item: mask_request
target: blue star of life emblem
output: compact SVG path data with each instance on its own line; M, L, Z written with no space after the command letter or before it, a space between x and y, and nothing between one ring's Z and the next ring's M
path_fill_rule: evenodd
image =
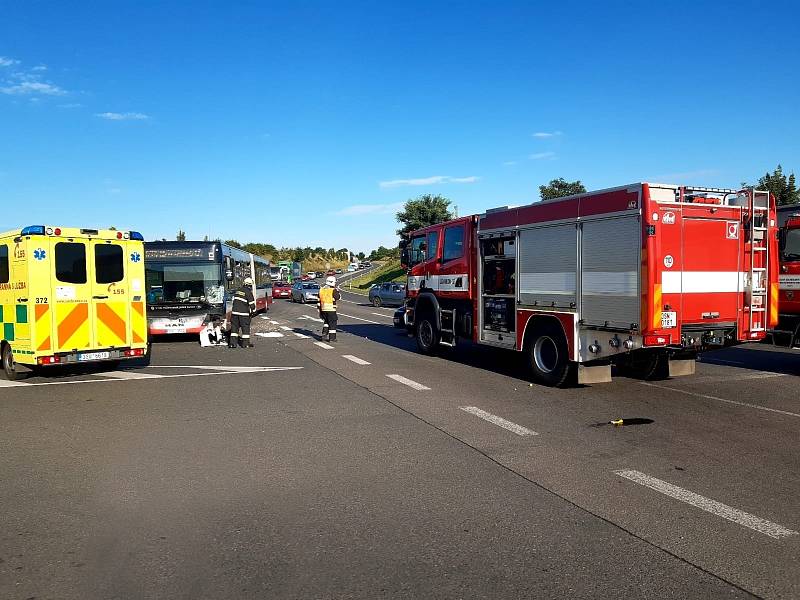
M141 259L141 254L137 252L133 252L130 257L131 261L135 263L138 263Z
M46 254L45 250L41 248L37 248L33 253L34 254L34 258L39 261L43 260L46 258Z

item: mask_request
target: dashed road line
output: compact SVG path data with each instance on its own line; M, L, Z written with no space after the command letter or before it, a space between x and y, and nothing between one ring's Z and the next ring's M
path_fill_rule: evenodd
M284 325L281 325L280 328L281 329L285 331L293 331L292 328Z
M643 385L669 391L676 392L700 398L712 400L750 408L800 418L800 414L782 410L762 406L754 404L737 401L699 393L693 392L686 390L645 382L639 382Z
M678 500L773 538L778 539L798 534L798 532L703 496L635 470L619 470L613 472L619 476Z
M778 373L761 371L757 371L743 374L695 376L685 380L686 383L694 384L697 383L706 383L729 382L749 380L767 379L788 376L783 373Z
M387 374L386 377L419 391L423 391L430 390L431 388L397 374Z
M459 409L466 412L474 415L484 420L521 436L534 436L539 433L525 427L483 410L477 407L471 406L460 406Z
M280 338L285 337L283 333L277 332L267 332L265 333L259 332L255 334L260 337L269 338Z
M388 314L376 313L372 312L370 314L384 318L393 318L393 316Z
M297 331L293 331L294 336L301 339L310 339L310 336L307 335L299 332Z
M371 363L358 357L351 355L342 355L342 357L350 361L360 365L370 365Z
M344 317L369 323L374 324L383 324L374 321L350 315L339 313L339 317Z
M326 350L330 350L334 349L334 346L327 344L326 343L317 341L318 342L314 342L314 346L315 345Z

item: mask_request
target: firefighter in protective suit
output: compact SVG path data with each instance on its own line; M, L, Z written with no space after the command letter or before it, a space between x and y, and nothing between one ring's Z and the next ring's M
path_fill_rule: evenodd
M254 347L251 341L250 334L250 326L251 316L256 312L256 304L252 290L253 280L249 277L244 279L243 286L234 293L233 298L231 316L231 327L229 341L229 348L236 348L237 346L250 348Z
M322 337L324 341L335 342L336 340L337 317L336 308L336 303L341 299L341 295L338 289L336 289L336 279L332 276L326 277L326 285L321 288L319 294L319 303L320 317L323 321Z

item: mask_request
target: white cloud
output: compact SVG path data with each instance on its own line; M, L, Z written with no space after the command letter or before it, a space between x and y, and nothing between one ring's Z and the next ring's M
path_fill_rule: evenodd
M67 103L65 104L61 104L57 106L60 108L68 109L79 108L83 106L83 105L79 103Z
M537 132L532 134L532 137L542 139L555 137L563 135L561 131L555 131L551 132Z
M349 206L333 213L334 215L343 216L359 216L381 214L392 214L398 212L403 206L403 202L398 203L386 204L362 204Z
M391 188L405 186L420 186L441 184L448 183L472 183L477 182L480 178L476 176L461 177L441 176L433 176L424 178L404 179L391 180L379 182L380 188Z
M538 153L530 154L528 158L532 160L537 160L550 159L555 157L555 152L548 151L546 152L542 152Z
M106 191L110 194L118 194L122 192L121 188L119 188L113 187L115 188L110 188Z
M0 67L3 67L12 66L19 63L19 61L17 60L1 56L0 57Z
M56 85L46 82L30 80L27 76L25 80L13 83L0 88L0 93L11 95L39 95L62 96L68 94L65 90Z
M502 164L505 166L513 166L518 164L518 161L514 160L510 160L512 161L506 161Z
M111 112L105 112L103 113L98 113L94 116L107 120L117 121L130 120L147 120L151 118L147 115L142 113L134 112L119 113Z
M49 70L47 69L49 68L45 65L39 65L37 66L32 68L31 70L35 72L41 72Z

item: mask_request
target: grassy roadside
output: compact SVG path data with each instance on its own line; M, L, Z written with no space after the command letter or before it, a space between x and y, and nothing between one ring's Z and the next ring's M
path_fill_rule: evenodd
M373 284L391 281L395 281L405 283L406 279L406 272L401 268L399 260L390 260L374 270L362 276L354 278L352 281L345 282L342 286L343 290L366 295Z

